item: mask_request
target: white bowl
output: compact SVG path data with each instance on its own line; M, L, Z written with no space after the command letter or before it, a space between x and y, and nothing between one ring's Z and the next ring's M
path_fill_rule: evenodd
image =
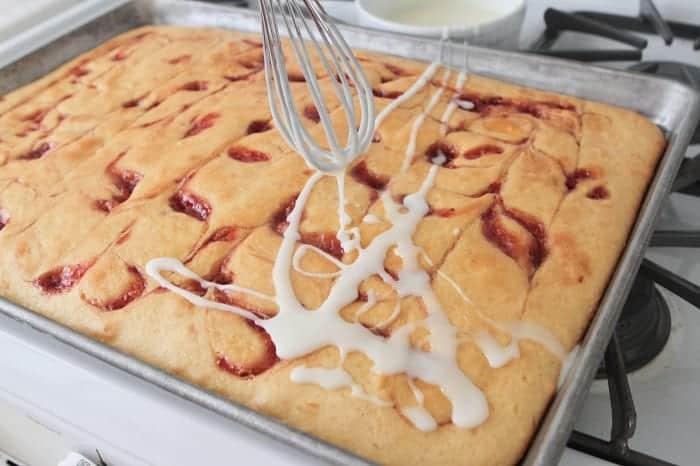
M447 29L449 37L466 39L470 44L502 48L516 48L526 9L526 0L520 0L358 0L354 3L358 18L366 25L375 28L409 34L437 38ZM407 18L406 13L413 11L417 16Z

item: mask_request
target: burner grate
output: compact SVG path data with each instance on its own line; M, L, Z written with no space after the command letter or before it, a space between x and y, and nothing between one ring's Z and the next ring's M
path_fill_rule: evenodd
M693 49L700 50L700 26L676 21L666 21L660 14L652 0L640 0L639 12L638 16L629 16L587 11L581 11L570 13L553 8L547 9L544 14L545 30L527 52L572 59L582 61L636 61L642 59L642 50L647 47L648 41L637 33L661 35L666 45L671 45L676 37L694 41ZM607 38L632 47L610 50L587 49L567 50L553 50L552 48L562 34L567 31L584 33Z
M608 386L610 395L612 422L610 440L604 440L575 430L569 439L568 446L584 453L624 465L641 466L671 466L673 464L629 448L629 441L633 436L636 429L636 412L626 372L618 337L614 334L605 353L605 364L608 369Z

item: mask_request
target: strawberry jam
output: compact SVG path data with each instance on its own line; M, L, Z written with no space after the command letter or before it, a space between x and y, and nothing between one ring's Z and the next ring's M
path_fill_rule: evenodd
M33 284L46 294L57 294L65 292L71 289L82 277L90 266L86 264L76 264L72 265L60 266L46 272L34 280Z
M570 191L574 190L579 182L583 180L588 179L594 177L591 171L587 169L577 169L566 177L566 181L565 183L568 190Z
M428 147L425 154L429 162L436 165L444 166L450 168L452 167L452 162L457 156L456 149L452 145L442 141L437 141Z
M389 182L389 178L385 176L374 174L367 166L366 162L362 160L351 169L350 174L355 180L367 186L376 190L383 190Z
M220 114L215 112L207 114L200 118L194 120L191 127L187 130L183 137L183 138L187 138L196 135L205 130L213 126L215 122L220 116Z
M6 210L0 208L0 231L2 231L7 225L9 223L10 217Z
M499 154L503 153L503 149L499 146L492 144L485 144L480 146L476 147L464 152L463 155L466 159L471 159L469 160L477 159L485 155L495 154Z
M376 97L392 99L395 99L401 96L403 93L402 91L392 90L386 90L375 88L373 88L372 91L373 95Z
M44 156L48 151L52 149L53 144L48 142L42 142L37 146L19 157L19 159L24 160L33 160L38 159Z
M591 190L587 193L587 197L591 199L598 200L606 199L610 197L609 191L606 187L602 186L597 186Z
M250 320L246 320L246 323L253 329L259 333L263 340L266 350L264 355L257 361L253 364L245 366L238 365L228 360L225 356L217 355L216 363L219 368L238 377L245 378L250 378L258 375L266 371L275 365L279 360L276 353L276 349L274 344L268 333L261 327Z
M208 81L199 80L197 81L193 81L186 83L180 87L181 90L188 91L203 91L208 89Z
M247 135L258 133L265 132L273 128L269 120L253 120L249 125L247 129Z
M175 211L183 213L200 221L203 221L207 220L211 212L211 207L208 202L198 196L181 189L171 196L169 200L170 207Z
M314 246L338 259L341 259L344 253L340 242L336 236L336 232L315 232L311 233L301 233L301 241L307 244Z
M288 225L287 218L293 210L295 205L296 200L298 196L297 194L289 199L286 203L282 204L278 210L273 215L270 222L271 228L279 234L283 234L286 229Z
M241 162L248 163L264 162L270 160L270 157L266 154L262 152L238 146L235 146L228 149L228 155L233 159Z
M320 115L317 108L312 104L310 104L303 108L303 115L310 120L316 123L320 122Z
M138 270L131 265L128 270L132 278L128 288L117 297L104 302L92 299L88 299L87 302L92 305L99 308L104 311L113 311L121 309L127 306L127 305L141 296L145 290L145 282L144 278Z

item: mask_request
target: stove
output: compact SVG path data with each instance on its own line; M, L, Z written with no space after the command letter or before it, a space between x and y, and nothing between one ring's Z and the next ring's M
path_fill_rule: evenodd
M96 464L123 465L231 463L291 465L321 465L320 461L245 428L83 354L66 345L6 317L0 315L0 465L34 466L55 465L75 450ZM565 466L624 464L637 465L696 464L697 436L700 429L700 406L696 394L700 386L700 276L700 130L695 136L658 224L658 228L597 375L560 465ZM523 52L548 54L664 76L698 86L700 81L700 6L684 0L610 2L603 0L530 0L520 45ZM41 0L49 12L49 3L73 4L72 0ZM18 28L17 23L5 26L11 15L0 19L0 27ZM50 21L61 21L61 13L55 13ZM241 1L222 2L240 5Z

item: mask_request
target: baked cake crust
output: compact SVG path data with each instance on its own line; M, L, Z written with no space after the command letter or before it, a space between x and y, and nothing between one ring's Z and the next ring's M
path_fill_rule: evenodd
M575 347L585 331L623 247L666 141L657 127L642 116L620 108L515 86L470 74L457 90L458 74L440 67L428 84L390 113L377 129L372 146L348 169L345 180L351 226L357 226L364 247L389 226L378 191L386 188L396 200L417 191L438 157L443 158L427 197L430 210L413 234L414 243L425 251L420 264L430 273L432 287L451 323L463 334L457 355L458 366L485 395L490 412L485 422L471 430L451 424L451 404L436 385L414 381L439 428L423 433L400 413L417 402L407 376L374 374L371 360L361 352L349 352L341 364L365 392L389 406L381 406L353 396L347 387L333 390L290 381L290 371L299 366L334 368L341 360L337 348L325 347L298 359L279 360L272 340L259 325L234 314L198 306L161 287L144 272L149 259L175 257L204 278L273 295L272 268L293 202L313 172L283 141L272 125L262 73L262 50L257 36L219 30L148 26L123 34L0 100L0 295L167 371L379 463L506 465L520 460L556 388L562 359L543 343L526 338L515 343L521 355L495 369L477 344L485 331L503 346L512 342L514 322L527 322L552 333L566 352ZM357 301L339 311L342 317L386 338L408 322L420 322L427 315L419 297L399 295L376 275L362 282ZM333 178L318 181L303 209L300 239L347 263L353 262L336 238L338 193ZM357 52L375 92L378 111L403 94L427 68L423 63L363 52ZM233 304L263 317L277 314L276 303L245 293L203 289L199 283L174 274L165 274L173 284L219 302ZM293 270L290 278L298 299L308 309L317 309L329 292L334 278L312 277ZM288 71L308 129L321 137L301 72L290 57ZM338 269L334 262L313 251L300 260L302 270L331 274ZM414 121L427 109L409 169L400 171ZM392 250L385 257L386 273L396 276L403 263ZM337 108L329 78L318 71L328 103ZM415 347L429 345L419 330L410 336ZM427 102L441 86L445 91L431 109ZM459 104L451 115L446 110L452 101Z

